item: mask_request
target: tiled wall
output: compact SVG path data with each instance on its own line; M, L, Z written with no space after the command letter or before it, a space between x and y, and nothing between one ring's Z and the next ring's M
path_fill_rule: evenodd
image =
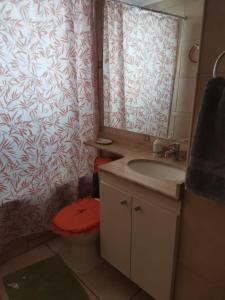
M176 295L175 300L225 300L225 203L215 201L191 194L187 193L183 204L181 226L181 236L178 265L176 277ZM203 96L204 90L208 80L212 77L213 66L216 58L225 48L225 0L206 0L205 13L202 38L202 46L197 84L197 91L195 103L195 109L194 128L196 123ZM225 76L225 58L223 58L218 68L218 76Z
M169 129L169 136L178 139L189 137L189 134L192 117L196 86L196 81L198 68L198 64L190 61L188 57L189 52L193 45L196 43L200 44L201 33L204 3L204 0L165 0L165 1L151 5L150 7L154 9L187 17L182 26L182 39L181 39L178 63L174 93ZM198 50L195 55L196 59L198 55Z
M175 285L175 296L174 300L225 300L225 212L225 204L216 202L187 192L183 204L181 226L181 233L179 253Z

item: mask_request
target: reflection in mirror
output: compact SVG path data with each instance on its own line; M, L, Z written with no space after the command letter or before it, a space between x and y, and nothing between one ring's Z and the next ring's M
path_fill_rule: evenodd
M197 47L193 51L193 62L189 57L189 51L195 44L200 42L201 25L204 0L165 0L161 1L151 0L145 0L141 1L150 10L140 8L129 4L136 4L140 1L128 0L124 3L112 0L106 0L104 12L103 72L104 126L157 136L179 138L187 138L189 130L193 104L197 69L198 51ZM151 10L163 11L163 13L155 12ZM178 14L180 17L173 16ZM182 18L187 15L186 19Z
M173 91L178 50L179 32L179 19L171 16L157 13L132 6L122 3L109 0L105 2L104 27L104 96L105 102L104 113L106 126L124 129L131 131L160 136L166 136L168 125L170 107Z

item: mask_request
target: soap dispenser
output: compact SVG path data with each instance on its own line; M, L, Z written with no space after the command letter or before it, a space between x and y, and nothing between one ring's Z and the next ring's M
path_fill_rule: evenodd
M161 156L163 148L163 145L160 139L156 139L153 143L153 152L154 156Z

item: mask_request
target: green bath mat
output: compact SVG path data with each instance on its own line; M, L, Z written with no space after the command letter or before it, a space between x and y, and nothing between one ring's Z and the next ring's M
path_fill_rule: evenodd
M16 272L5 276L3 280L9 299L10 300L88 300L89 298L86 294L83 288L73 275L71 271L65 264L58 254L47 259L34 264Z

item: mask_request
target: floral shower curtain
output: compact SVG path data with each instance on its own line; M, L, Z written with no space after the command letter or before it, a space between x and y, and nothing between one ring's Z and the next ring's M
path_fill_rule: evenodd
M51 217L64 203L65 188L70 190L75 196L79 176L84 175L92 166L95 153L87 150L83 145L83 141L95 137L97 124L96 107L95 33L94 0L2 0L0 4L0 153L0 245L6 243L19 236L45 230Z
M159 136L167 136L167 131L175 76L179 36L179 20L176 18L130 6L122 3L111 0L106 0L105 4L104 19L104 56L103 60L104 84L104 125L106 126Z

